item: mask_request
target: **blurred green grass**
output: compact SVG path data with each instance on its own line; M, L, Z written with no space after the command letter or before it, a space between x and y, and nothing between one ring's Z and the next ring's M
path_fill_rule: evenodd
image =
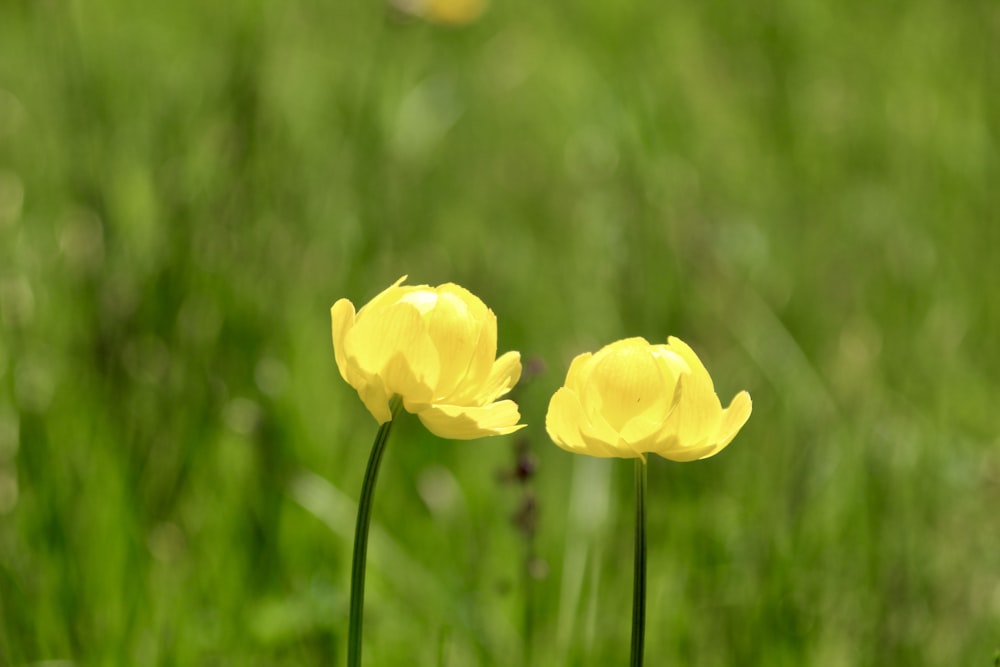
M342 664L352 511L375 424L334 368L327 309L340 296L361 303L405 272L416 282L456 281L480 295L499 316L501 347L545 360L545 370L517 393L538 471L532 485L541 512L535 550L546 566L530 584L534 665L619 665L625 660L631 592L631 466L570 456L547 443L543 411L573 355L624 336L683 337L704 357L724 400L746 387L755 399L755 414L733 445L717 458L687 466L655 461L650 470L649 663L708 665L987 665L1000 641L999 533L1000 453L995 403L1000 391L1000 225L996 204L1000 139L1000 13L995 3L770 1L763 4L499 1L474 25L450 30L392 17L377 2L61 3L0 2L0 665L62 660L81 665ZM513 463L516 437L461 444L438 441L405 419L391 442L376 498L366 635L369 664L522 665L525 542L509 521L523 491L496 480Z

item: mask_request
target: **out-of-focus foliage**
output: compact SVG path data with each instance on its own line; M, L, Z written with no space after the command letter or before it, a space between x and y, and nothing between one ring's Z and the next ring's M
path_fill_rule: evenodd
M1000 218L1000 8L990 0L889 2L778 0L763 3L503 0L464 28L447 28L403 18L375 2L12 2L0 3L0 664L330 665L342 660L353 504L376 425L337 374L329 332L329 307L340 296L363 302L404 272L419 283L459 282L483 298L499 317L500 345L546 364L516 395L529 427L516 436L466 443L439 441L407 419L394 432L376 496L366 627L370 664L512 665L530 645L537 666L620 664L627 649L631 548L631 466L571 456L546 441L544 410L574 355L626 336L682 337L708 359L720 396L749 389L755 413L732 447L707 461L681 466L654 460L649 471L648 659L652 665L985 665L1000 641L995 507L1000 505L1000 447L995 404L1000 391ZM538 465L525 487L505 483L517 440L523 434Z

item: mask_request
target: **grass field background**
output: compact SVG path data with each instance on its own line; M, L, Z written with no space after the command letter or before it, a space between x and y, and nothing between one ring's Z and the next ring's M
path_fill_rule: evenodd
M653 460L649 473L649 579L647 665L750 666L990 666L1000 643L1000 300L1000 6L988 0L689 2L499 0L474 24L451 29L394 16L377 2L69 2L0 2L0 665L343 665L353 509L376 424L335 370L328 307L342 296L360 305L405 272L413 283L457 282L479 295L499 316L501 350L518 349L536 371L516 392L536 473L527 486L501 481L517 458L518 436L447 443L404 418L393 433L376 494L365 638L367 665L602 666L626 662L631 596L632 466L570 455L550 444L543 428L546 405L574 355L626 336L682 337L702 355L724 402L744 387L754 397L754 415L729 449L693 465ZM533 540L511 520L531 493L538 504Z

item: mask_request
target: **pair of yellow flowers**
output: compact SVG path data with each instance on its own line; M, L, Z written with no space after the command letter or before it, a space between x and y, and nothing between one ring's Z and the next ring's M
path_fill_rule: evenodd
M392 419L389 400L397 394L408 412L415 414L430 431L443 438L466 439L510 433L524 427L516 403L500 399L517 383L521 373L520 353L510 351L497 358L497 327L495 314L476 296L456 284L405 286L405 275L356 312L350 300L340 299L331 308L333 344L338 367L343 379L355 388L367 408L381 425ZM652 345L642 338L630 338L611 343L597 352L581 354L572 361L564 384L550 399L545 427L552 440L567 451L601 457L642 458L649 452L677 462L708 458L729 444L751 415L751 398L742 390L724 410L707 371L690 346L672 336L666 344Z

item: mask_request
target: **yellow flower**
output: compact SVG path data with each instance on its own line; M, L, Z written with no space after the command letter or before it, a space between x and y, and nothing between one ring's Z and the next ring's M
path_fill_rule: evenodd
M568 451L601 457L644 458L650 452L675 461L688 461L710 457L727 446L750 417L752 400L746 391L739 392L726 410L722 408L711 378L694 351L681 340L671 337L667 344L650 345L644 338L630 338L607 345L595 354L587 353L577 356L571 364L565 383L552 397L546 419L546 430L555 443Z
M354 305L347 299L340 299L331 307L333 347L340 374L356 390L369 411L380 424L391 420L390 398L399 394L407 411L417 415L430 431L443 438L466 439L511 433L523 427L516 403L510 400L496 401L515 385L521 374L520 353L510 351L496 359L497 327L495 315L479 298L458 285L448 283L435 287L402 285L405 275L355 313Z
M390 0L391 5L400 11L418 17L433 23L455 26L460 26L468 24L479 18L485 11L487 4L487 0Z

